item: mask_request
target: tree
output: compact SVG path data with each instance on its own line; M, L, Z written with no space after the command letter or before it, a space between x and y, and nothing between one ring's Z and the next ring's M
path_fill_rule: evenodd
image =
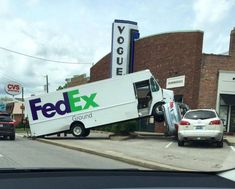
M62 86L59 86L57 89L57 91L60 90L67 88L68 84L67 83Z

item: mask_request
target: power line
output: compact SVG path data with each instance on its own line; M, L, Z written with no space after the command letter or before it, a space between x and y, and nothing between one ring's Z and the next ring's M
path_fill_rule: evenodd
M5 74L0 71L0 75L4 78L6 79L4 80L13 81L14 81L18 83L22 83L20 84L25 83L23 82L18 79L12 77Z
M31 58L45 61L50 62L65 64L76 64L74 65L83 64L94 64L92 63L80 63L76 62L76 63L74 62L60 61L48 59L43 58L34 56L19 52L6 48L2 47L0 47L0 49L4 50L5 51L6 51L20 55Z

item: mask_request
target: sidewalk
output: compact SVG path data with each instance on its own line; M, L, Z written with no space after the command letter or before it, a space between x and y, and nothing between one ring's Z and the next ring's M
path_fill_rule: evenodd
M224 135L224 141L227 142L228 145L235 145L235 135Z
M60 138L53 136L42 138L35 139L38 141L63 147L88 153L124 162L139 166L145 168L149 169L162 170L171 170L188 171L190 170L182 167L177 167L173 165L164 164L156 159L156 155L159 154L159 149L155 144L156 136L158 139L162 138L163 140L163 135L153 134L146 136L147 133L143 133L145 139L148 138L148 140L144 141L140 134L137 139L131 140L127 140L127 137L120 136L112 136L111 133L99 132L92 132L87 138L81 139L83 138L77 139L72 136L62 137ZM167 143L171 142L171 140L164 137L164 140L167 140ZM159 156L159 158L165 158ZM164 156L164 154L161 155Z

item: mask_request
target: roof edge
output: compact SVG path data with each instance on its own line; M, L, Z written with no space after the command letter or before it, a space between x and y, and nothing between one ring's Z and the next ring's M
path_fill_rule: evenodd
M170 34L185 33L195 33L196 32L204 34L204 31L200 30L184 30L180 31L177 31L165 32L151 35L142 37L143 38L140 38L136 41L150 37L164 35Z

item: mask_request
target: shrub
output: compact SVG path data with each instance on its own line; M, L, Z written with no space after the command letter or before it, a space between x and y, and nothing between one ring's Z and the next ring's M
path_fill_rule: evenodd
M98 130L110 132L112 132L116 134L127 135L131 132L136 131L138 124L137 120L132 120L130 121L123 122L119 123L116 123L104 126L103 126L95 129Z

